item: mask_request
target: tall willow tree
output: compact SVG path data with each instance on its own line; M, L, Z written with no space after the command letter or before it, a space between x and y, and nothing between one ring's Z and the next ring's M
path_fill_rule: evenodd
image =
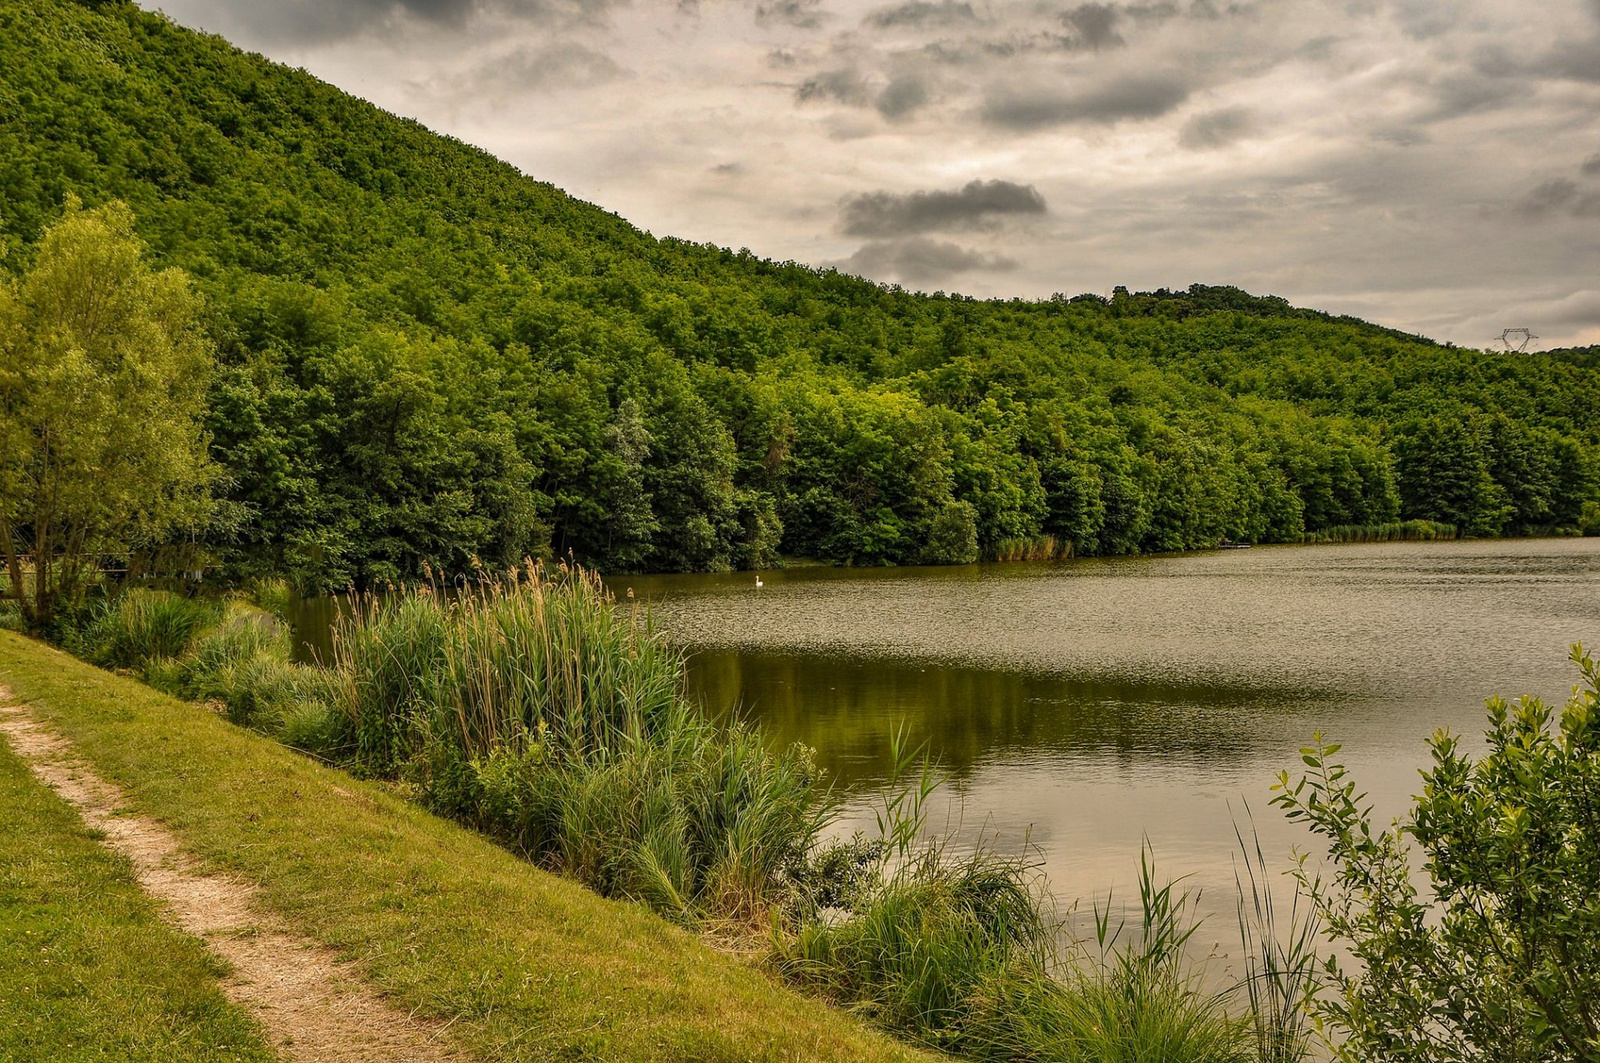
M211 512L209 488L216 477L200 422L212 355L198 323L199 303L180 270L153 271L146 263L129 208L119 203L87 211L72 199L63 217L45 233L34 266L16 281L0 282L0 538L10 589L30 627L49 627L61 605L79 600L100 562L199 531Z

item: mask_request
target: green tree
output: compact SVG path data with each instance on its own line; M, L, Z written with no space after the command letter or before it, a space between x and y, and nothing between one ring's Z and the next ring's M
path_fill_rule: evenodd
M212 513L210 489L216 477L200 422L212 355L197 323L200 303L179 270L153 271L146 263L129 208L119 202L87 212L71 199L64 216L44 233L35 264L19 281L0 285L0 539L12 594L18 598L26 624L48 628L60 604L79 600L102 558L119 558L177 535L197 536Z
M1510 512L1504 491L1492 477L1483 448L1470 427L1459 418L1431 417L1414 424L1398 441L1399 488L1403 506L1402 515L1409 519L1426 519L1454 525L1465 535L1498 535Z

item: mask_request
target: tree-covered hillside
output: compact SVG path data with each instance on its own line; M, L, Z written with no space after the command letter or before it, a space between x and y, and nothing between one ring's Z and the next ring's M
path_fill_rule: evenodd
M1087 554L1182 549L1228 540L1289 541L1330 528L1422 518L1481 536L1600 526L1600 371L1592 360L1462 350L1222 287L1027 302L916 295L831 272L648 235L488 156L294 72L125 4L7 0L0 4L0 237L10 246L3 268L19 274L68 198L130 204L156 264L187 270L204 298L217 356L206 409L214 454L231 477L211 545L235 569L284 568L307 586L338 586L566 551L607 569L690 569L769 565L785 554L862 563L947 562L1069 549Z

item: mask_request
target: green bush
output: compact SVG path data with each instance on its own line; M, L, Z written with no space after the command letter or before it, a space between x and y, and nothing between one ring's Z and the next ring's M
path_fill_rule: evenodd
M1574 1063L1600 1060L1600 764L1600 668L1576 646L1572 654L1585 682L1558 715L1536 698L1489 701L1486 755L1475 759L1462 752L1459 740L1441 731L1430 741L1434 761L1407 817L1388 829L1374 829L1363 796L1335 757L1340 747L1321 740L1301 752L1309 771L1293 784L1287 772L1280 774L1275 803L1326 840L1332 880L1314 877L1303 861L1294 874L1314 900L1328 935L1351 959L1325 961L1329 994L1310 999L1312 1012L1338 1038L1340 1058L1385 1063L1484 1061ZM1423 859L1420 874L1410 858L1413 843Z
M1585 501L1582 506L1579 529L1583 535L1588 536L1600 535L1600 502L1592 501Z

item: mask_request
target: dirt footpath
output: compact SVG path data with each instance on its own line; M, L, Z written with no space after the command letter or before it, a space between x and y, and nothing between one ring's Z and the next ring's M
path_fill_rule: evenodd
M233 878L200 871L167 829L148 817L126 813L127 800L120 790L95 775L65 740L45 729L26 706L9 704L10 692L0 687L0 734L40 779L79 811L88 826L104 833L105 844L130 859L141 887L164 904L179 927L201 938L233 968L223 987L228 996L254 1014L286 1057L299 1063L428 1063L461 1059L439 1043L441 1030L395 1009L334 959L328 949L274 925L255 901L254 887Z

